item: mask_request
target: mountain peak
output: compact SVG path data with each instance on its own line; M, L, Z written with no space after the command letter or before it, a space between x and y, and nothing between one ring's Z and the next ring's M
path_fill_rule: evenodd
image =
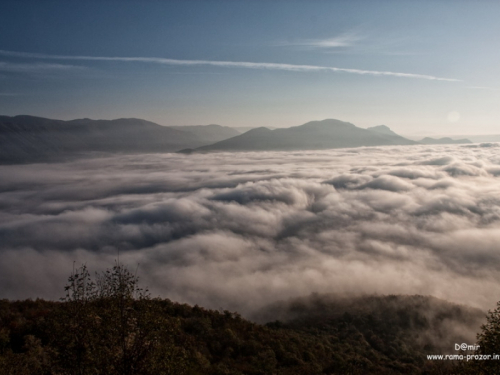
M346 122L340 120L334 119L323 119L325 120L321 120L311 121L299 126L295 127L296 128L318 128L335 126L337 127L341 126L346 127L356 127L352 123Z
M253 135L261 133L266 133L271 132L273 131L265 127L257 127L259 128L254 128L248 131L246 134L253 134Z
M367 128L367 130L383 134L397 136L397 133L393 132L388 126L384 125L377 125L379 126L375 126Z

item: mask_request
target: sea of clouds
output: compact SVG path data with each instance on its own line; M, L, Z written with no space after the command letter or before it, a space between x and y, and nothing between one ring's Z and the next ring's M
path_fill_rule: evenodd
M59 298L73 267L83 264L96 271L111 267L117 257L139 275L142 285L148 286L153 295L207 307L237 310L246 315L274 301L316 293L359 294L425 294L485 309L492 308L500 296L500 148L496 144L473 145L377 147L321 151L194 154L166 154L124 155L83 159L61 163L0 166L0 298Z

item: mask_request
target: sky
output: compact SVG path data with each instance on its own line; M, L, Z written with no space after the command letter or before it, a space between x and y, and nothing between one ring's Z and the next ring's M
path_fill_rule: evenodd
M497 134L500 121L500 39L500 2L494 1L328 1L102 1L23 1L0 1L0 114L10 116L24 114L68 120L78 118L110 119L128 117L142 118L164 125L185 125L216 124L239 127L286 127L299 125L308 121L335 118L363 127L385 124L404 135L463 134Z

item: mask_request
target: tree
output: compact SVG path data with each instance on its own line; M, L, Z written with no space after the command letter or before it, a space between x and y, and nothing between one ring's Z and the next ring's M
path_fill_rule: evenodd
M487 322L481 326L481 331L477 335L477 344L479 347L474 354L481 355L500 355L500 300L493 311L489 310L487 317ZM489 360L473 360L461 365L462 373L473 374L500 374L500 360L491 359Z
M126 266L116 262L114 266L92 279L85 265L73 271L65 288L66 295L62 302L58 324L55 328L59 342L52 344L60 348L59 360L62 368L70 369L70 373L79 375L92 374L118 374L122 375L145 374L159 374L182 373L185 354L173 345L174 334L177 327L176 322L161 313L159 301L151 298L148 290L139 287L139 278L128 270Z
M477 343L480 347L478 352L482 354L500 354L500 301L499 301L495 310L489 312L487 318L487 323L481 326L481 332L477 336L478 341Z
M73 374L82 375L95 372L96 362L96 358L95 354L98 349L96 348L98 331L96 325L96 321L97 317L94 303L97 297L97 291L96 284L92 280L86 265L83 266L73 271L68 279L68 283L65 287L66 296L61 299L63 303L58 311L58 318L52 322L54 324L53 331L54 346L62 348L59 352L58 361Z

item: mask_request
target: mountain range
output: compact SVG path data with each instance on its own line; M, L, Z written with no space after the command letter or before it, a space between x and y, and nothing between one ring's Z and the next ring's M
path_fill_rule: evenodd
M375 126L367 129L360 128L350 123L332 119L313 121L296 127L271 129L262 127L252 129L241 134L237 129L219 125L165 126L141 119L129 118L110 120L92 120L87 118L67 121L21 115L12 117L0 115L0 163L10 163L59 160L70 157L80 156L91 152L110 153L201 152L232 151L310 150L369 146L453 143L470 143L467 139L455 141L445 138L435 140L428 138L418 142L400 136L384 125Z
M200 147L239 134L236 130L218 125L177 127L168 127L144 120L132 118L125 119L105 120L78 119L69 121L55 120L31 116L0 116L0 162L27 162L39 160L59 160L63 158L90 152L133 153L158 152L173 152L186 147Z
M196 151L253 151L323 149L369 146L394 145L413 145L418 143L400 136L393 132L387 127L383 125L367 129L360 128L350 123L332 119L320 121L312 121L300 126L271 130L263 127L250 130L238 136L215 143L211 145L199 147Z

